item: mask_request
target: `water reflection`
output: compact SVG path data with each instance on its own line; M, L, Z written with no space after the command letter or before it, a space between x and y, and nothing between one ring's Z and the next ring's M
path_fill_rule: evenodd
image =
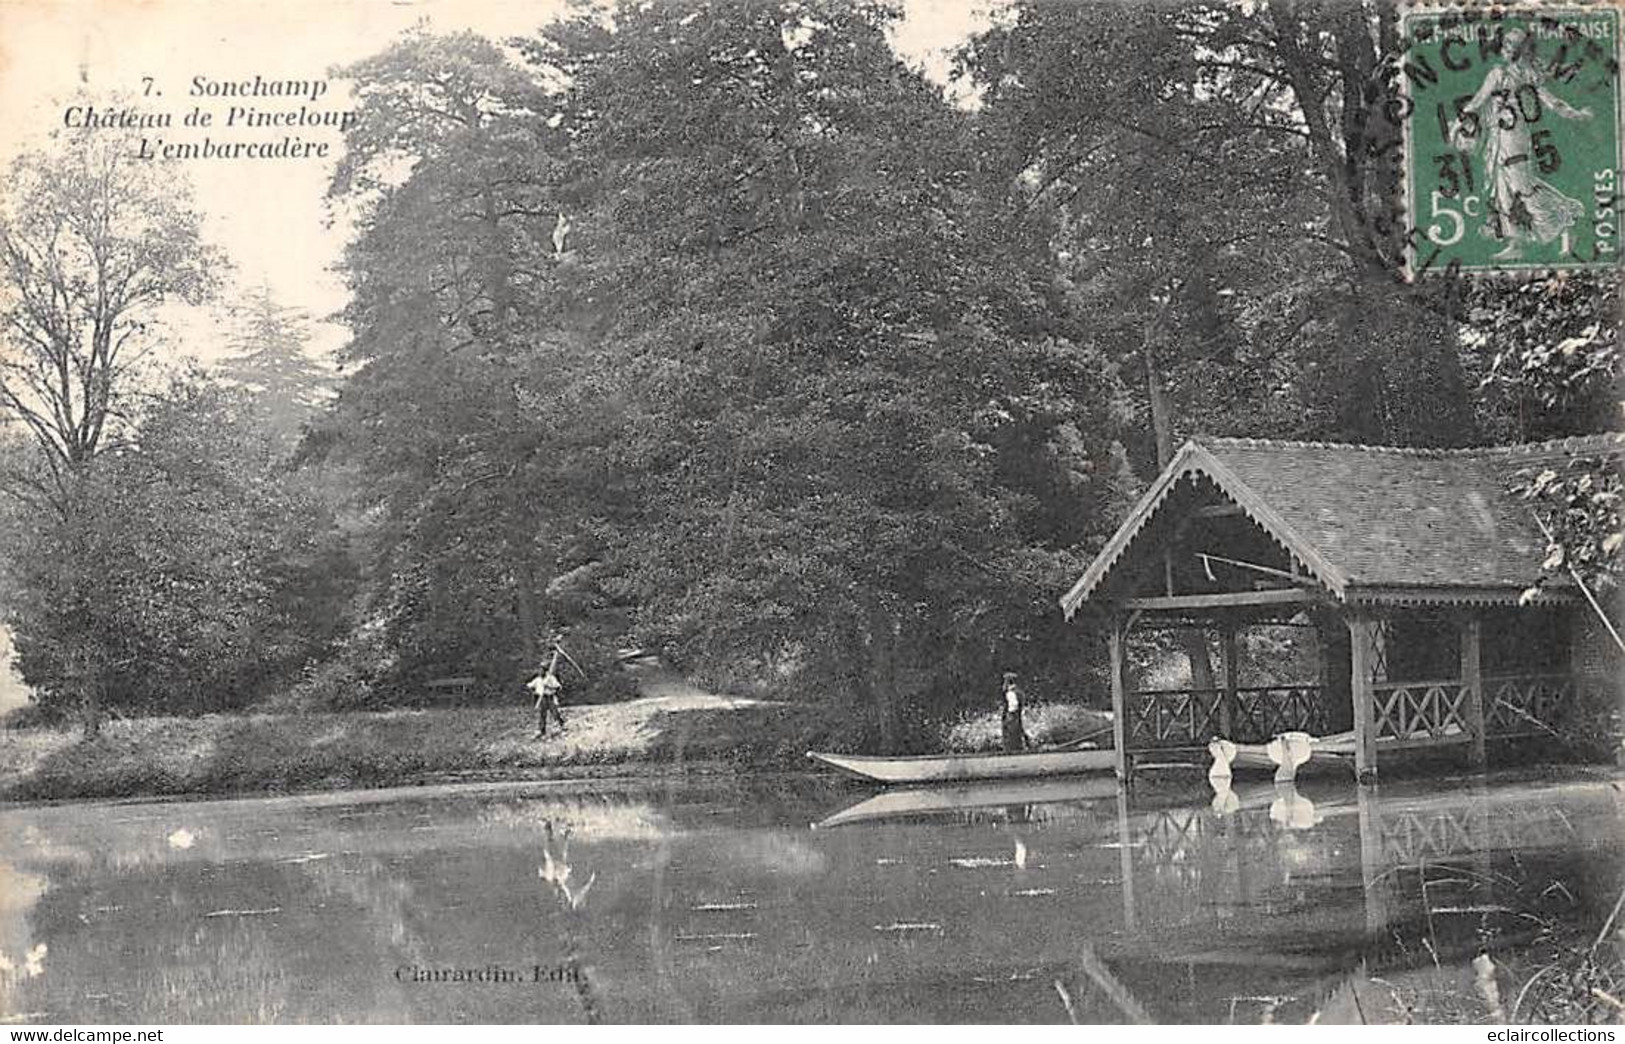
M961 813L969 814L991 809L1001 809L1007 822L1018 823L1064 816L1070 804L1116 797L1118 789L1115 778L1104 776L1084 776L1049 780L991 781L941 786L893 789L870 795L812 825L815 830L871 821L897 821Z
M38 1021L1066 1021L1303 1021L1324 1007L1355 966L1396 982L1419 970L1457 967L1466 1006L1487 1003L1471 958L1527 944L1532 916L1598 928L1620 892L1621 806L1611 782L1462 781L1360 789L1337 780L1120 793L1112 780L1059 780L866 793L809 778L772 788L713 784L568 793L557 787L475 787L228 802L9 809L0 820L0 1011ZM410 969L496 969L512 976L416 977Z
M1247 807L1258 804L1260 800L1268 802L1269 818L1275 823L1295 829L1308 829L1320 822L1313 801L1300 792L1295 781L1277 781L1267 787L1250 787L1240 794L1233 789L1230 775L1209 775L1209 782L1215 791L1209 805L1213 813L1221 817L1237 814Z

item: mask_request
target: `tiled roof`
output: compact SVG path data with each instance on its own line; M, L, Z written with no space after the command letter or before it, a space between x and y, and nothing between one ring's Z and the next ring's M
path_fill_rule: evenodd
M1201 438L1186 444L1062 603L1069 614L1091 595L1181 475L1204 473L1301 559L1341 599L1353 588L1522 589L1536 579L1545 545L1528 504L1507 493L1508 482L1520 469L1557 464L1582 455L1625 457L1625 434L1607 434L1542 443L1454 450L1435 450L1247 439Z

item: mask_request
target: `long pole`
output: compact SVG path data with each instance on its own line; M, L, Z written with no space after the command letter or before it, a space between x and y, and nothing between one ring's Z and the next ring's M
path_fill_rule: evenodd
M1565 552L1564 559L1569 573L1604 626L1617 646L1625 653L1625 642L1571 561ZM1557 544L1552 531L1538 513L1531 511L1534 518L1549 544Z
M585 672L568 653L563 647L561 643L554 642L555 656L555 663L558 655L562 654L567 661L574 667L583 678L587 677Z

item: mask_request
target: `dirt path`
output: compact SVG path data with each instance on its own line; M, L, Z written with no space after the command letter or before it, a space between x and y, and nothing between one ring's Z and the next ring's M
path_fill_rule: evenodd
M568 686L564 692L563 711L567 725L562 733L551 729L546 737L537 737L527 724L534 719L522 719L521 728L494 739L486 749L489 755L502 760L578 761L593 760L611 755L635 759L647 752L663 732L675 725L686 733L688 727L664 716L692 712L741 710L768 705L769 701L721 695L702 689L652 657L630 661L624 668L633 680L641 697L616 703L571 705ZM723 732L732 731L713 719L704 726L713 740L721 741Z
M650 704L652 710L673 711L731 709L755 706L764 701L715 694L699 688L676 672L660 664L651 658L630 662L625 669L633 678L642 698L622 705L630 708L640 704Z

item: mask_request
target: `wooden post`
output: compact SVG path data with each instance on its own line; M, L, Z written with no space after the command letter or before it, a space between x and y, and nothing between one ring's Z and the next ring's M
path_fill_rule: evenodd
M1238 666L1237 658L1238 652L1236 627L1233 623L1226 621L1223 633L1223 667L1224 675L1219 717L1220 730L1225 738L1235 740L1233 733L1233 713L1236 706Z
M1111 621L1108 637L1113 713L1113 734L1116 757L1116 772L1119 782L1128 782L1131 774L1131 760L1127 751L1125 653L1126 630L1121 616L1114 615Z
M1464 688L1464 707L1468 723L1472 733L1471 760L1475 767L1482 768L1486 762L1486 722L1481 664L1481 627L1479 617L1472 615L1461 621L1459 633L1461 682Z
M1372 684L1376 621L1364 615L1350 614L1346 619L1351 641L1351 695L1355 741L1356 773L1361 783L1374 782L1377 774L1376 736L1377 732Z

